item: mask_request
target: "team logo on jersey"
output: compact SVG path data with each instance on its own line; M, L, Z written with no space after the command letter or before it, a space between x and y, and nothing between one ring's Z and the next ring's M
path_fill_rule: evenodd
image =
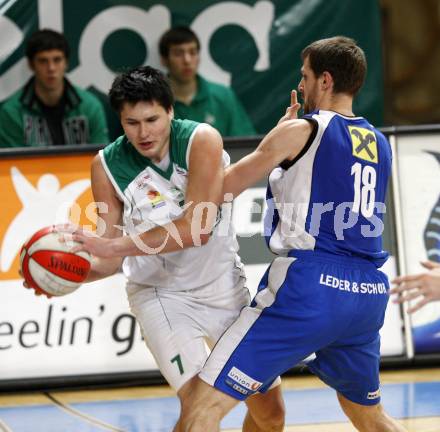
M352 142L353 156L374 163L378 163L377 142L374 132L368 129L359 127L349 126L349 130Z
M165 200L164 198L158 191L150 189L147 193L147 196L149 199L153 208L157 208L162 206L165 205Z
M142 188L146 187L151 178L152 177L148 174L145 174L140 177L136 179L136 185L138 189L142 189Z
M174 168L177 174L181 175L186 177L188 174L188 172L184 169L180 167L176 164L174 164Z

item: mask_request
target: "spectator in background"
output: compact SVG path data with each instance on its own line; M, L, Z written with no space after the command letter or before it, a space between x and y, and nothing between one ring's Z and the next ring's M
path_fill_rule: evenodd
M210 124L214 127L224 136L232 136L255 135L255 130L248 116L233 90L228 87L206 80L197 73L200 60L200 42L197 36L190 28L181 26L170 29L162 35L159 44L159 48L162 64L168 69L169 77L175 100L174 113L176 119L189 119Z
M32 71L33 75L23 88L19 90L4 102L0 108L0 147L12 147L58 145L89 144L93 143L102 144L109 142L107 126L103 107L97 98L89 92L71 84L66 78L65 74L68 66L69 48L67 41L63 35L52 30L45 29L37 31L31 35L26 44L26 54L29 66Z
M411 300L419 300L416 304L407 309L408 313L413 313L421 308L428 303L435 301L440 301L440 263L436 263L431 261L426 261L421 264L429 271L413 275L402 276L395 278L392 282L397 285L389 292L392 294L399 294L394 300L394 303L402 303Z

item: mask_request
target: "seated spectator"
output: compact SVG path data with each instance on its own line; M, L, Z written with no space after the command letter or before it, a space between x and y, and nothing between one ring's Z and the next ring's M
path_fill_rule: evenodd
M37 31L30 36L26 46L26 54L29 66L32 71L33 75L23 88L19 90L4 102L0 108L0 147L46 146L47 145L104 144L109 142L107 126L103 107L97 98L91 93L71 84L65 76L68 65L69 49L68 43L63 35L52 30L45 29Z
M200 76L197 72L200 60L200 42L196 34L189 27L175 27L163 34L159 43L159 50L162 63L168 70L171 87L175 96L174 113L176 119L189 119L210 124L214 127L224 136L255 135L255 130L248 116L233 90L226 86L209 81Z

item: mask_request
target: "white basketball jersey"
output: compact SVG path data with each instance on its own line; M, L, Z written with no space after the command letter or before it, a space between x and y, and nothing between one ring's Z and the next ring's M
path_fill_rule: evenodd
M119 138L100 152L101 160L107 174L124 204L123 220L125 233L139 233L147 231L157 226L163 226L180 217L184 213L188 171L189 155L193 138L199 124L188 120L172 120L168 167L160 167L152 163L151 160L139 154L125 136ZM136 283L178 290L188 290L210 283L235 266L241 266L240 260L237 254L238 246L233 229L225 217L225 208L220 211L216 227L207 244L170 253L134 256L124 258L123 270L128 279ZM224 152L224 166L229 165L229 156ZM148 245L140 244L139 247L149 250ZM169 236L177 234L170 229Z

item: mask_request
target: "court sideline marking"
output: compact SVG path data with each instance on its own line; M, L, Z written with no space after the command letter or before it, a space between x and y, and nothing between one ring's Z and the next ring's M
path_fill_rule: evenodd
M0 418L0 431L3 432L14 432L5 424L7 423L4 423Z
M81 411L77 410L69 405L65 404L59 400L49 393L44 392L43 394L57 406L64 411L77 417L85 421L101 428L105 430L109 430L115 432L127 432L124 430L116 427L100 420L96 418L83 413Z

